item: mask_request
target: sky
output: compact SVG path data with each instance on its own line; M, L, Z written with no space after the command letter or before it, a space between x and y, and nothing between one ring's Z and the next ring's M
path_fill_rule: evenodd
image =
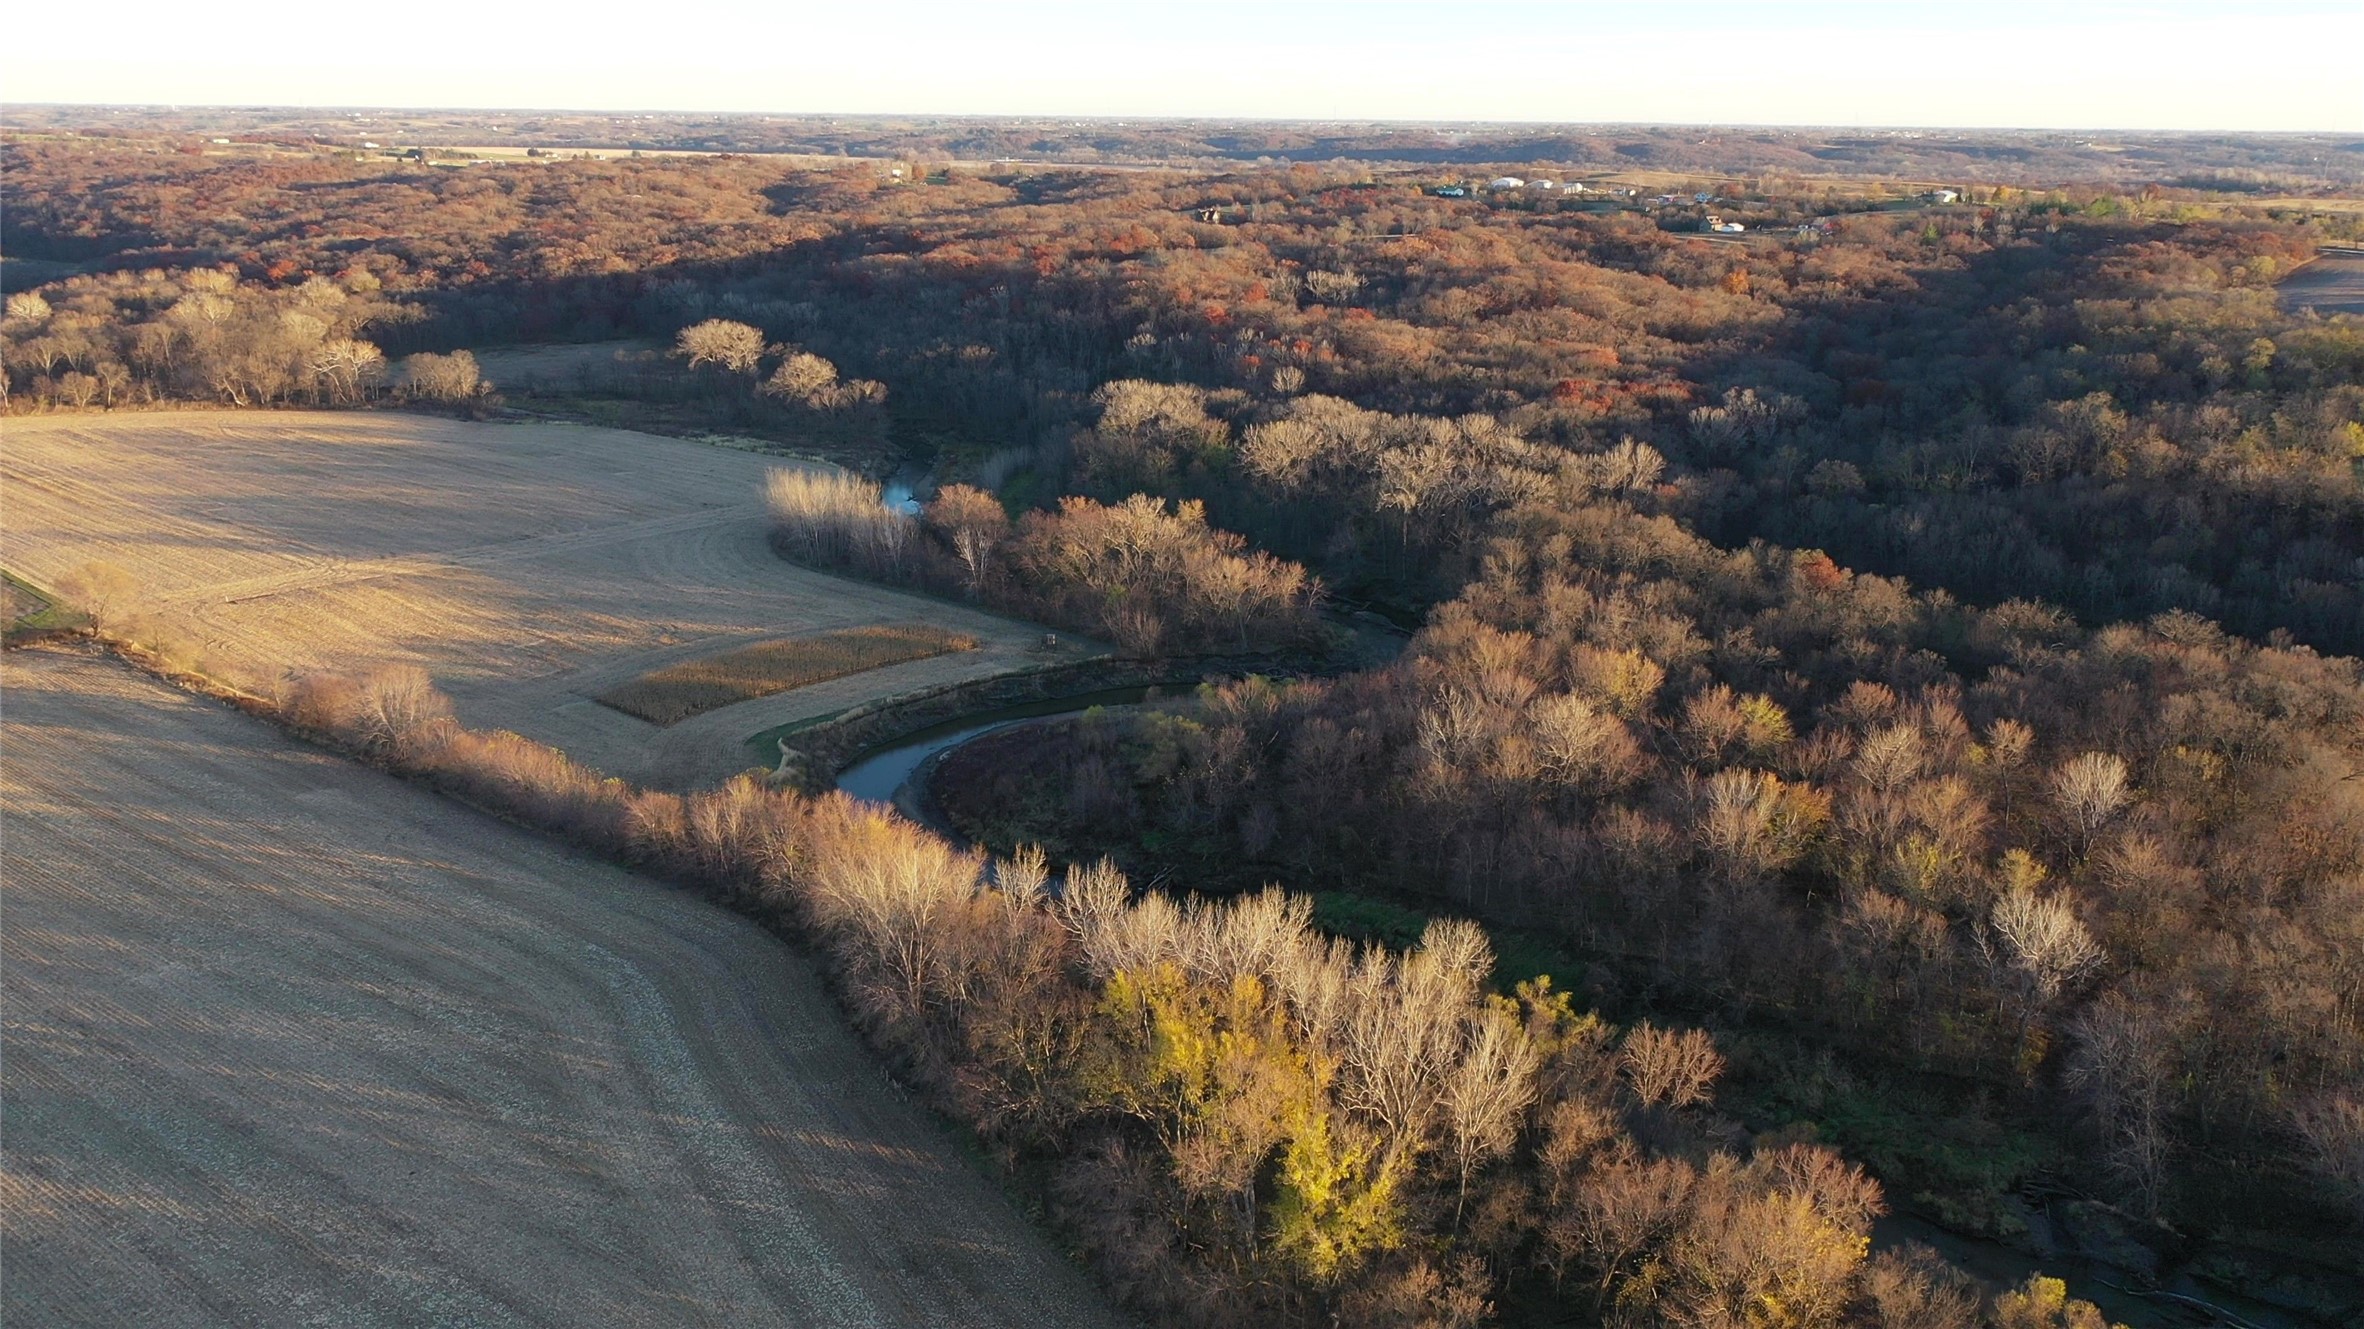
M2224 2L1843 0L1504 2L1017 0L966 3L671 0L645 5L416 0L381 7L257 0L114 0L102 13L58 3L18 6L0 67L0 101L13 102L512 108L898 114L2344 131L2364 129L2364 0L2228 0Z

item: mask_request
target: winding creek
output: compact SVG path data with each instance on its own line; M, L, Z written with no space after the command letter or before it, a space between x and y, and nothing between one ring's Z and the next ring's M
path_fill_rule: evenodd
M2067 1254L2041 1258L2002 1242L1958 1234L1907 1214L1896 1214L1875 1225L1874 1250L1916 1242L1932 1246L1951 1261L1996 1286L2014 1286L2037 1272L2067 1281L2071 1295L2097 1304L2115 1325L2184 1327L2227 1326L2231 1329L2312 1329L2319 1321L2201 1284L2187 1273L2172 1273L2155 1292L2136 1292L2136 1273ZM836 787L857 797L891 805L942 834L959 838L937 813L926 784L943 757L973 740L1017 726L1076 714L1095 708L1131 708L1161 693L1159 688L1134 686L978 710L920 729L859 754L837 777ZM2031 1210L2032 1225L2047 1233L2054 1225L2045 1210Z
M893 805L942 834L955 835L934 813L925 789L925 777L936 759L981 736L1023 724L1080 713L1095 708L1127 707L1139 704L1161 690L1150 686L1131 686L980 710L932 725L862 753L837 776L836 787L859 798Z
M2141 1276L2109 1264L2066 1254L2041 1257L2000 1241L1959 1234L1909 1214L1896 1213L1876 1223L1871 1244L1876 1251L1915 1242L1931 1246L1951 1262L1997 1287L2013 1286L2038 1273L2065 1280L2072 1296L2097 1304L2113 1325L2240 1329L2308 1329L2322 1322L2200 1283L2188 1273L2176 1270L2152 1291L2135 1291ZM943 757L978 738L1022 725L1078 714L1096 708L1130 708L1180 689L1131 686L976 710L924 727L858 754L838 775L835 787L856 797L886 804L957 842L966 842L938 813L927 784ZM929 487L929 477L907 468L886 485L882 497L889 508L910 513L919 507L915 495ZM2029 1209L2030 1226L2048 1247L2057 1226L2048 1206Z

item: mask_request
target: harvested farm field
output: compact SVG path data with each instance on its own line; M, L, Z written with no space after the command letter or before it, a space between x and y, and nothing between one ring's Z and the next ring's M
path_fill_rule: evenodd
M0 564L45 586L92 560L119 565L133 575L142 611L189 627L213 664L248 674L406 662L428 669L470 725L514 729L618 776L675 789L712 783L743 768L746 735L855 704L1042 663L1039 629L977 610L795 567L769 549L762 481L781 458L635 432L561 424L485 423L393 412L189 412L36 417L11 421L0 473L7 505ZM663 729L597 703L598 695L659 668L770 639L885 623L918 622L977 638L980 649L913 660L730 706Z
M2279 293L2284 307L2294 310L2310 308L2321 314L2364 314L2364 249L2325 250L2319 257L2299 268L2280 284Z
M264 724L81 651L43 648L0 657L7 702L0 781L8 856L0 1217L8 1264L0 1315L9 1325L1114 1325L1114 1313L859 1046L806 960L764 931L690 895L578 855L388 776L295 743Z
M920 623L841 629L811 636L755 643L716 656L667 665L603 693L597 700L656 725L669 725L724 706L902 662L979 648L978 639Z

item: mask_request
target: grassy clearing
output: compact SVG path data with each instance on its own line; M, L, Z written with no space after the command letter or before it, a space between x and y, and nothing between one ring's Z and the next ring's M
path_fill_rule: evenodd
M87 618L36 587L10 574L0 571L0 626L9 640L78 628L87 624Z
M598 702L658 725L668 725L725 706L888 665L979 648L980 642L972 636L922 624L862 626L810 636L755 643L720 655L659 668L599 695Z
M849 707L789 722L760 731L742 740L742 745L750 751L759 764L775 762L779 759L779 742L794 735L838 720L855 708Z
M2005 1240L2022 1239L2028 1230L2015 1195L2030 1182L2060 1170L2059 1146L2007 1103L1953 1080L1837 1055L1776 1032L1725 1031L1718 1037L1730 1061L1721 1099L1754 1129L1776 1130L1831 1143L1865 1164L1888 1185L1891 1198L1955 1231Z

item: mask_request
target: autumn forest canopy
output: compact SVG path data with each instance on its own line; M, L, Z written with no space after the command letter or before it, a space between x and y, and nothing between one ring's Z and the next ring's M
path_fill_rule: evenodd
M4 406L13 414L189 405L544 413L809 446L849 464L844 477L781 472L769 494L781 556L1086 633L1131 657L1322 658L1353 613L1412 633L1391 664L1229 680L1148 710L1008 731L945 768L944 810L990 861L843 804L754 789L627 807L588 783L540 819L817 926L867 1029L1028 1186L1120 1297L1172 1323L2026 1326L2100 1323L2040 1279L1996 1298L1927 1250L1871 1238L1887 1212L2039 1256L2084 1255L2324 1324L2364 1303L2364 321L2285 300L2280 284L2324 249L2364 242L2364 144L2251 136L2140 136L2105 153L2060 136L1553 131L1438 134L1346 127L512 117L498 153L481 124L412 115L365 147L325 114L40 110L5 135ZM459 770L511 738L357 719L378 681L301 699L315 727L418 770ZM479 367L551 343L591 349L538 382ZM891 473L928 477L910 512L881 502Z

